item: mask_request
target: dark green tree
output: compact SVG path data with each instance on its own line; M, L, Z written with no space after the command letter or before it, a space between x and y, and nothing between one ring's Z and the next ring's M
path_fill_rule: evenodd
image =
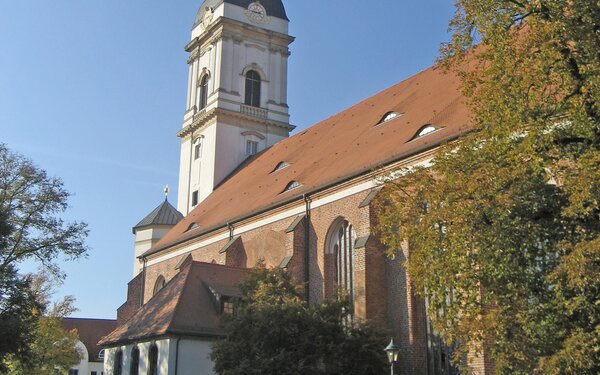
M61 179L48 177L45 171L38 168L28 159L9 150L4 144L0 144L0 372L4 369L8 356L25 363L33 359L34 353L32 346L37 338L40 319L47 311L47 305L40 299L32 277L19 274L18 267L24 260L34 260L41 264L43 269L59 279L64 276L56 264L58 258L74 259L86 254L84 239L88 233L84 223L67 223L59 217L66 210L69 193L64 189Z
M26 358L18 354L8 355L4 362L5 367L11 375L27 375L31 374L42 375L54 375L58 373L64 374L73 366L80 362L82 356L75 347L78 337L76 330L68 331L63 328L61 324L62 319L76 311L73 296L65 296L61 301L53 303L52 298L57 280L46 274L37 275L29 275L28 277L37 302L41 309L33 315L38 316L32 336Z
M473 132L458 141L440 148L430 169L414 169L405 177L389 182L379 201L379 231L392 250L408 245L407 269L420 294L428 298L431 318L447 342L458 347L457 360L484 348L493 356L498 373L514 374L549 373L596 374L600 372L600 106L600 3L588 0L458 0L456 15L451 24L453 41L443 47L442 65L460 75L472 114Z
M325 302L323 305L307 306L289 274L280 268L269 269L259 266L252 273L249 278L242 286L243 298L234 316L224 319L225 338L214 345L212 357L215 362L215 370L219 375L252 374L370 374L386 373L388 367L384 351L386 337L369 325L352 321L347 297Z

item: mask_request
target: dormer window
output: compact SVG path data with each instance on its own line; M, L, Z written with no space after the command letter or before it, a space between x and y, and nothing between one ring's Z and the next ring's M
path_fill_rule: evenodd
M302 185L300 182L296 181L291 181L286 187L282 193L284 193L298 188L302 186Z
M210 292L211 293L214 305L218 313L226 315L234 315L236 311L236 304L237 298L233 296L227 295L223 295L221 290L219 293L219 288L207 285L207 287Z
M277 165L271 173L287 168L290 165L286 162L283 161L277 164Z
M400 113L392 111L387 113L386 113L377 124L378 125L385 123L403 115L403 113Z
M229 297L222 297L222 314L227 315L234 315L235 311L235 305L233 299Z
M413 138L414 139L422 137L432 133L438 130L440 130L432 124L427 124L421 128Z
M188 231L199 228L199 226L195 223L194 223L190 224L190 225L186 231Z

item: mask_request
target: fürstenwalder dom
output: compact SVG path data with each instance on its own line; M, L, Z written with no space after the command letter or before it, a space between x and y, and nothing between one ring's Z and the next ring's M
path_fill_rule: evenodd
M224 314L233 314L239 293L237 286L261 258L268 266L286 268L304 288L308 302L317 303L334 295L337 288L346 288L354 305L354 318L374 320L387 328L401 350L399 367L403 374L452 374L448 353L432 331L426 315L425 302L415 295L402 265L402 252L394 260L385 256L386 250L372 230L375 218L372 203L378 192L378 179L394 168L428 164L436 147L467 132L469 113L459 87L459 78L432 67L292 136L287 95L288 64L293 37L288 34L289 20L282 0L206 0L199 8L193 24L191 40L185 47L189 69L186 106L182 126L175 136L181 140L177 209L165 200L135 226L135 256L127 300L118 310L118 327L100 342L105 348L105 370L107 374L124 375L136 367L140 374L182 375L213 374L209 347L220 334L219 319ZM491 373L486 351L472 361L473 370L479 374Z

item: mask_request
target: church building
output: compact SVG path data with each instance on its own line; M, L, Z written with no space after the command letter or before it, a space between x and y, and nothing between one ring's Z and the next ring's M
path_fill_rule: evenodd
M177 209L165 200L133 229L135 237L134 277L128 285L128 301L118 309L118 327L100 342L105 348L105 367L108 374L149 374L174 375L214 373L209 356L211 343L220 336L219 316L234 313L239 284L260 259L270 267L285 267L303 287L309 304L333 297L338 286L347 289L354 306L354 319L368 319L385 327L401 350L396 374L455 374L446 349L432 331L427 318L425 302L416 295L402 264L409 250L401 249L393 259L386 255L388 250L373 232L376 216L371 204L381 187L381 178L400 168L428 165L437 147L469 131L469 115L458 77L433 66L293 136L287 101L287 69L293 37L288 34L288 20L282 0L206 0L200 7L193 26L191 41L186 47L189 69L186 107L180 132L181 147ZM475 374L490 374L494 372L485 352L469 360Z

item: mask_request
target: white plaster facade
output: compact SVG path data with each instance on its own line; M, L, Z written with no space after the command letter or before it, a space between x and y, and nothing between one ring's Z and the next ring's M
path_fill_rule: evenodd
M190 53L187 98L182 130L177 134L181 139L181 147L178 210L185 215L196 205L206 198L213 190L222 181L251 154L247 150L247 142L256 142L256 151L259 152L287 137L294 127L290 125L287 101L288 47L294 38L288 35L288 21L275 17L267 17L265 22L259 25L251 23L246 16L247 9L224 2L213 9L211 15L192 29L192 40L185 48ZM260 76L260 103L258 107L245 104L246 73L252 70ZM201 102L201 83L204 77L208 78L207 84L206 105Z
M143 342L115 347L106 350L104 366L106 374L114 374L116 353L120 350L122 351L122 375L130 375L132 356L131 354L134 347L138 348L140 352L138 374L147 374L149 366L149 355L151 346L156 345L158 349L158 358L157 375L214 375L214 365L210 358L211 346L213 341L207 339L183 338L177 338L173 337L154 341Z
M81 359L80 363L75 366L71 367L72 373L76 373L79 375L104 375L104 364L101 362L94 362L89 360L90 356L85 346L81 341L77 341L75 346L77 350L81 355Z
M133 265L133 277L137 276L143 269L143 264L139 257L148 250L166 234L174 226L170 225L157 225L140 229L134 231L135 239Z

